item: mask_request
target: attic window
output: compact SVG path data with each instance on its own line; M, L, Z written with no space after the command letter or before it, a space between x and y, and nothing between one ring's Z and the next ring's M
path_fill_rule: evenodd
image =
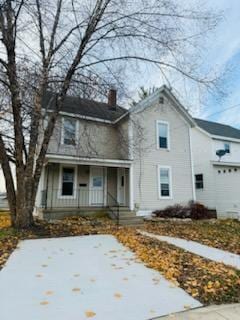
M164 97L159 97L159 102L160 104L164 104Z

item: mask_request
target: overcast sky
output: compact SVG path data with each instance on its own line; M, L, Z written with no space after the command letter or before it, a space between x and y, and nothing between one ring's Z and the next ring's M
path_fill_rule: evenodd
M227 94L226 98L220 100L210 96L204 96L205 103L200 105L196 100L201 93L192 91L185 88L184 93L181 92L183 87L182 78L173 79L171 83L172 87L176 88L181 96L183 103L190 100L197 102L191 105L191 113L195 116L219 122L222 122L233 125L240 128L240 0L209 0L206 4L218 10L224 10L224 18L215 31L207 40L206 64L216 66L222 70L230 70L225 76L221 86ZM145 77L141 75L133 84L133 92L139 86L149 87L154 85L159 86L163 83L160 77L159 73L156 69L152 70L149 66L146 66L146 70ZM223 112L224 109L237 105L238 103L239 106L232 108L227 111Z

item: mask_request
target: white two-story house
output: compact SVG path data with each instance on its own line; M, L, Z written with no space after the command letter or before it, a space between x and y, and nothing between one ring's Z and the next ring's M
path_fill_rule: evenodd
M204 120L196 119L195 120L197 126L192 129L192 150L194 158L194 169L195 177L196 197L197 201L201 202L211 209L216 210L219 217L240 218L240 130L237 129L230 126Z
M195 200L195 191L192 159L190 130L196 123L167 87L163 87L129 110L119 107L116 101L116 94L115 90L110 90L108 102L104 103L67 96L48 149L45 166L41 177L36 205L37 213L56 218L68 213L85 212L89 210L99 210L105 207L113 207L118 204L139 215L146 215L157 209L161 209L177 203L186 204L191 200ZM51 103L55 104L53 94L48 93L45 98L44 105L48 106L46 112L51 112Z

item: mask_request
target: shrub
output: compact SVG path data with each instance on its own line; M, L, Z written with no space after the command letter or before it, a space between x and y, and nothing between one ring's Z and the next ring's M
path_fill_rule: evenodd
M197 202L189 202L188 206L183 206L178 204L176 205L166 207L164 210L158 210L153 212L157 217L168 218L175 218L184 219L189 218L195 220L205 219L216 218L216 214L212 212L206 207L202 204Z

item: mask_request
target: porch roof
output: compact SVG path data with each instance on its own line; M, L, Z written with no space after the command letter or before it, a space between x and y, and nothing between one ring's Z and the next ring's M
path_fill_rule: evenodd
M78 157L74 156L51 154L47 154L46 158L47 158L48 163L60 163L73 164L92 165L110 167L120 167L129 168L131 165L133 161L132 160L112 159L91 158Z

